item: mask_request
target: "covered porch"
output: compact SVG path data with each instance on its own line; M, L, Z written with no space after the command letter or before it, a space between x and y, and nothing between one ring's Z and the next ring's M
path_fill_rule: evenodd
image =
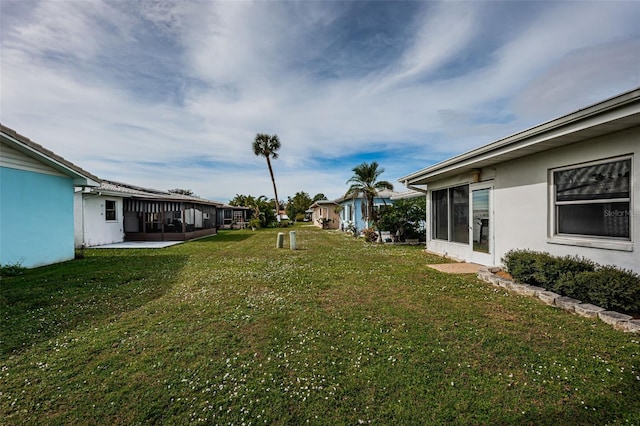
M126 241L185 241L216 234L217 230L216 223L216 211L219 204L205 201L200 202L176 200L171 201L148 199L126 198L124 202L124 232Z

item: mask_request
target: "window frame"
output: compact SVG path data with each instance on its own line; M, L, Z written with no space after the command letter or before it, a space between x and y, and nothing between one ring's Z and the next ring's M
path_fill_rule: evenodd
M633 180L635 167L632 154L624 155L553 168L548 170L549 192L549 217L547 243L569 245L627 251L633 251L633 232L634 226L632 213L634 184ZM630 161L629 186L629 196L620 198L596 198L580 200L562 201L557 201L556 172L583 168L622 161ZM615 236L563 233L559 232L559 210L560 206L573 205L604 204L607 203L628 203L629 213L629 236Z
M431 240L439 241L464 245L469 245L468 236L468 223L470 203L469 197L470 195L470 183L465 183L448 187L435 189L431 191ZM454 199L452 196L452 191L465 187L467 195L467 210L466 215L467 219L467 223L464 227L467 239L466 241L458 241L454 239L454 228L462 224L455 222L453 205ZM438 222L438 218L446 223L446 231L447 235L446 239L439 237L438 225L444 226L445 224ZM445 192L444 204L436 203L435 198L437 194L441 194ZM446 204L446 215L441 215L435 211L439 207L444 207ZM444 200L439 198L441 202Z
M116 200L105 199L104 209L105 221L108 222L117 222L118 218L117 217L118 205ZM109 208L109 203L113 203L113 208Z

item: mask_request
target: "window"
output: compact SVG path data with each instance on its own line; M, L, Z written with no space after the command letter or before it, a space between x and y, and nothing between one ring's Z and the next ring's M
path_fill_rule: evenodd
M555 216L554 235L570 235L622 239L630 240L630 226L631 158L624 158L613 161L597 162L581 166L554 170L552 175L553 179L554 210Z
M445 189L432 192L432 213L433 233L434 239L448 240L448 190Z
M432 231L434 239L464 243L469 243L469 185L463 185L457 187L439 190L432 192Z
M112 200L105 200L105 220L108 221L115 221L117 220L116 211L116 201Z
M223 210L223 224L225 225L229 225L233 223L232 214L233 216L233 211L230 209L227 209Z
M465 243L469 243L469 187L466 185L449 189L450 211L451 235L451 240L456 242Z

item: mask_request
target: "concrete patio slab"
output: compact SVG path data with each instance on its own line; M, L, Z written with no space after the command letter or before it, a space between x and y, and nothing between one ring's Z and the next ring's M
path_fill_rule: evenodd
M455 263L435 264L427 265L427 266L433 269L435 269L441 272L455 274L470 274L472 273L477 274L481 266L477 264L461 262Z
M182 243L182 241L129 241L127 242L115 243L92 247L90 248L103 249L154 249L163 248Z

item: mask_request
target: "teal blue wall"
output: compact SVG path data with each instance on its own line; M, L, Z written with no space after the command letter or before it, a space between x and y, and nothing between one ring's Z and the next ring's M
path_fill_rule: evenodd
M73 259L74 255L74 239L73 182L70 178L0 167L0 264L4 265L18 263L26 267L33 267Z

